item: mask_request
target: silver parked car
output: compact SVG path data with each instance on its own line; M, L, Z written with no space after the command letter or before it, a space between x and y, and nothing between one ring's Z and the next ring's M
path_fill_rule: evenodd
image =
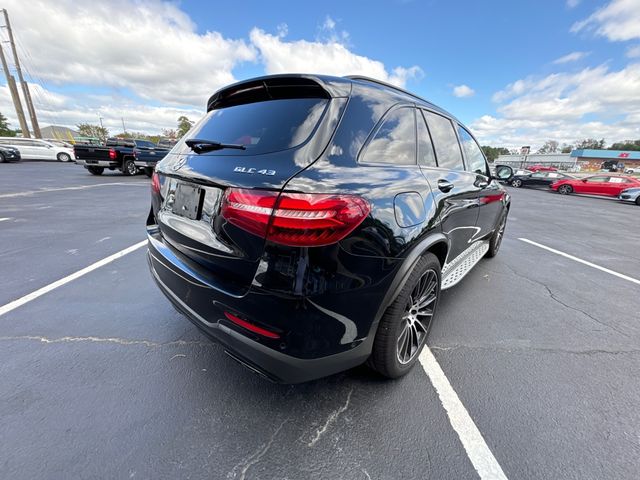
M622 191L618 197L620 201L627 202L632 202L640 206L640 187L633 187L635 188L630 188Z

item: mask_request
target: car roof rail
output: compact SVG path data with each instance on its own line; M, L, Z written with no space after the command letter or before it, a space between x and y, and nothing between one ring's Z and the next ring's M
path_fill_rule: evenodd
M343 78L346 78L352 80L364 81L377 84L397 91L405 94L429 104L432 105L432 103L425 99L413 93L395 85L373 78L365 76L359 75L348 75Z

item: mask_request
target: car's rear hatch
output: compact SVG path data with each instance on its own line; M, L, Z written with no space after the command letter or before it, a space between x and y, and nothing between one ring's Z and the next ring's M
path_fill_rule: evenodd
M218 92L209 101L208 112L157 166L161 196L160 205L155 215L162 238L175 250L204 270L213 284L239 295L247 290L255 274L264 246L264 236L252 234L228 221L219 213L225 194L230 188L279 192L290 178L315 161L327 146L347 102L350 85L346 80L342 86L328 85L318 78L302 76L273 76L234 85ZM186 142L193 139L222 143L232 146L196 153Z

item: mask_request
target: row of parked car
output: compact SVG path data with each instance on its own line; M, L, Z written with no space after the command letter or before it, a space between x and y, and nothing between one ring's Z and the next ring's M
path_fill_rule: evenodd
M496 170L496 175L502 182L515 188L530 187L545 187L564 195L574 194L572 193L615 197L624 202L630 202L640 205L640 178L624 175L616 175L603 173L581 178L553 169L548 169L535 171L527 170L515 170L511 167L506 165L497 165Z
M101 175L105 169L119 170L125 175L134 175L140 172L145 172L150 178L155 164L165 156L175 143L168 140L163 140L156 145L148 140L112 138L108 139L104 145L93 142L79 143L75 145L56 139L37 139L14 137L0 137L0 163L9 162L17 162L23 159L28 160L51 160L63 162L69 162L74 161L78 164L84 166L92 175Z
M19 161L23 159L30 160L51 160L63 162L69 162L75 159L72 145L58 140L50 139L45 140L28 138L12 137L0 137L0 163Z

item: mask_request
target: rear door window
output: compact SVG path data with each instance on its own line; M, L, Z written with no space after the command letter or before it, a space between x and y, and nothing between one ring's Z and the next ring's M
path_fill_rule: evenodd
M476 174L487 175L487 170L485 158L479 146L467 130L460 126L458 126L458 131L461 143L465 156L467 170Z
M417 113L416 111L417 129L418 151L418 164L427 167L436 167L437 165L432 141L425 121L422 114L419 110Z
M295 98L291 99L281 99L243 104L220 109L215 109L206 114L183 139L200 139L218 142L243 145L246 150L219 150L214 152L215 155L256 155L286 150L301 145L309 138L322 116L328 103L328 99L318 98Z
M465 170L460 147L453 125L450 120L442 116L428 111L424 111L425 117L433 140L438 166L442 168L457 170Z
M373 138L365 148L364 156L362 157L364 162L376 163L386 163L400 165L415 165L416 159L415 109L410 107L403 107L395 110L388 114L381 126L377 131Z

